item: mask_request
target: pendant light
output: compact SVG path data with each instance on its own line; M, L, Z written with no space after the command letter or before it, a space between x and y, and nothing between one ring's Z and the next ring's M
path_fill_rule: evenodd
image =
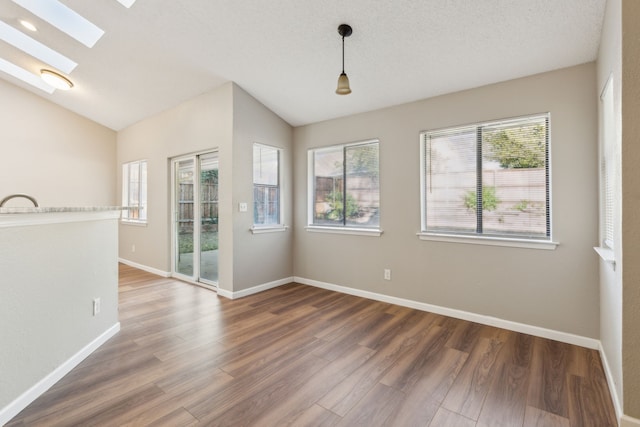
M338 32L342 37L342 72L339 77L336 92L336 94L342 95L346 95L351 93L348 76L346 74L344 70L344 38L349 37L352 33L352 27L346 24L341 24L338 28Z

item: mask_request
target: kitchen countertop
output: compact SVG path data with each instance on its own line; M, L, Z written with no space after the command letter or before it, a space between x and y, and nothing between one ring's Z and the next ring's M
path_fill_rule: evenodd
M94 207L4 207L0 208L0 228L15 227L50 224L89 221L110 219L120 219L122 211L129 208L114 206L96 206Z
M114 206L90 206L86 207L0 207L0 214L21 214L56 213L79 212L92 212L115 211L121 211L127 209L126 207Z

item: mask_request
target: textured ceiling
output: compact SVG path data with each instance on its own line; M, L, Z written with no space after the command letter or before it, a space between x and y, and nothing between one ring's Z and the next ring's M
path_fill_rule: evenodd
M0 72L0 77L113 129L118 130L232 80L293 126L362 112L596 60L606 0L269 0L139 0L128 10L114 0L61 0L107 32L92 49L85 47L8 0L0 0L0 19L24 32L17 19L27 18L37 24L39 32L28 34L71 58L79 64L69 76L76 85L73 90L49 95ZM350 79L353 93L343 97L334 93L341 66L341 40L336 28L343 22L353 26L353 35L346 39L345 69ZM35 73L44 65L0 40L0 55Z

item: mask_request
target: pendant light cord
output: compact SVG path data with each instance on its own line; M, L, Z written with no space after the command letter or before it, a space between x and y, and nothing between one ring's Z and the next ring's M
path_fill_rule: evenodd
M342 74L344 74L344 36L342 36Z

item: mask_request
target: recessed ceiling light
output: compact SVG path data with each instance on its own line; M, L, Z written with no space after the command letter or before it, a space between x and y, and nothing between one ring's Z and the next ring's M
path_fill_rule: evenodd
M68 90L72 88L73 84L70 80L58 73L47 69L41 69L41 78L48 84L53 87L57 89L64 90Z
M10 62L0 58L0 70L18 79L50 94L52 94L55 89L51 86L45 83L42 79L28 71Z
M127 8L129 8L134 4L136 0L118 0L119 2Z
M83 44L88 47L93 47L98 40L102 37L104 31L94 24L70 8L63 4L58 0L13 0L13 2L28 10L35 15L44 20Z
M30 22L26 20L19 20L20 24L25 28L33 32L35 32L37 31L37 27L33 24Z
M66 73L70 73L77 65L77 63L45 45L28 36L15 28L0 20L0 39L8 43L30 55Z

